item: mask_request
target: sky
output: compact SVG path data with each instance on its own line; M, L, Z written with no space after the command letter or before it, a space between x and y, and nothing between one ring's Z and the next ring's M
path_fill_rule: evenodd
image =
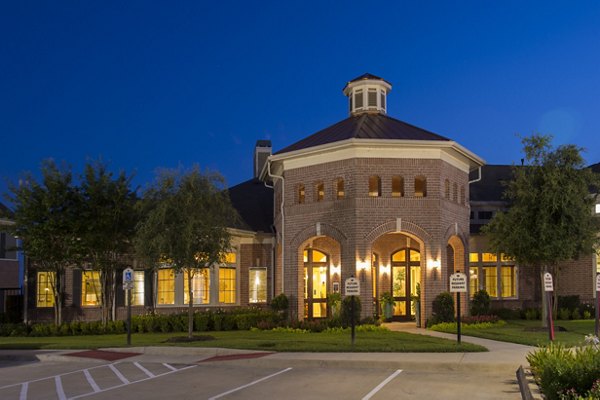
M29 1L1 2L0 15L0 195L27 170L39 177L40 161L50 158L70 166L77 175L87 162L102 159L113 171L134 175L134 186L144 188L153 181L157 169L193 166L220 172L230 187L251 178L255 141L269 138L275 151L348 117L347 101L341 90L348 81L367 72L384 78L393 85L388 98L388 115L455 140L491 164L519 163L522 156L520 137L534 133L553 134L555 145L571 143L582 147L587 164L600 163L600 2L594 1L361 1L133 1Z

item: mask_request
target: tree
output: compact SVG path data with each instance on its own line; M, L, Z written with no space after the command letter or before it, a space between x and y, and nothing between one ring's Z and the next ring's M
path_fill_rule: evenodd
M79 221L81 242L86 260L94 270L100 271L102 317L102 321L105 326L109 320L115 320L115 299L117 271L129 263L127 257L131 252L131 240L134 236L137 217L135 205L137 200L135 192L131 190L131 179L122 170L116 178L101 161L86 164L82 177L80 190L82 199L82 204Z
M54 300L55 325L62 324L62 310L65 298L64 283L64 273L66 268L77 263L81 258L81 244L77 234L77 214L81 203L81 199L77 190L73 185L71 169L64 167L60 168L51 160L44 160L41 166L42 182L38 183L29 173L18 184L10 183L7 199L13 206L15 224L11 228L12 233L22 240L22 249L36 269L50 272L52 276L50 284Z
M556 265L563 261L577 259L580 255L592 253L598 241L599 224L592 211L595 200L590 191L597 193L600 186L600 179L589 169L584 167L584 161L581 155L581 149L573 145L566 145L551 148L551 136L535 135L522 139L525 154L524 165L520 167L513 167L513 179L506 183L505 197L508 201L509 209L505 212L498 212L486 227L482 231L489 236L491 249L498 252L503 252L513 257L522 266L534 267L540 274L540 291L542 284L541 278L544 271L554 272L555 282L560 281L556 275Z
M225 253L230 250L230 235L228 229L236 219L237 213L231 205L228 194L223 188L224 184L223 178L215 173L202 173L197 166L189 171L163 171L153 186L145 193L142 207L145 209L144 216L138 225L135 243L137 255L149 265L155 267L167 265L171 267L177 272L183 272L187 282L188 294L188 337L192 338L193 326L193 278L202 268L211 267L215 264L222 263Z

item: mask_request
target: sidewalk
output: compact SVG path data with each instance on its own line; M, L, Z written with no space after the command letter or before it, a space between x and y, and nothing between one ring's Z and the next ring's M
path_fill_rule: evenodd
M277 367L287 367L292 363L297 366L314 367L377 368L406 368L430 371L465 371L476 370L480 372L506 372L512 375L520 365L527 365L526 355L535 348L527 346L471 337L463 336L462 341L485 346L490 351L475 353L276 353L214 348L164 347L138 347L107 349L101 349L110 352L125 352L138 354L126 356L128 361L151 361L177 363L224 362L241 365L255 365ZM414 323L389 323L384 325L392 330L456 340L456 335L442 333L416 328ZM80 359L77 354L67 355L76 351L58 351L38 355L39 360L75 360Z

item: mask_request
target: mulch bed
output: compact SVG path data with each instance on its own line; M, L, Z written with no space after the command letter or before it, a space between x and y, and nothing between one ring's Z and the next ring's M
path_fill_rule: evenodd
M122 359L140 355L142 353L124 352L116 352L100 350L90 350L86 351L82 351L73 353L64 354L67 356L100 359L107 361L114 361Z
M190 338L186 336L184 336L172 337L164 341L164 343L187 343L192 342L205 341L216 340L216 338L212 336L208 335L194 335Z

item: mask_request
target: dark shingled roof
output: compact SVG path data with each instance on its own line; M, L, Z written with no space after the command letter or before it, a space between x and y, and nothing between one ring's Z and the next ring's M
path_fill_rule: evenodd
M386 82L389 84L386 80L380 77L373 75L369 73L365 73L349 81L348 83L350 83L362 80L371 80L369 79L376 80L381 80Z
M512 165L486 165L482 167L481 180L470 185L470 201L504 201L503 195L505 188L502 182L508 181L512 179ZM470 180L476 179L477 175L476 171L471 173Z
M354 115L303 139L275 153L279 154L308 148L349 139L384 139L407 140L428 140L449 141L450 139L414 126L383 114L375 113L363 113L358 115Z
M4 204L0 203L0 218L9 218L12 216L12 212Z
M271 232L271 226L273 223L273 189L266 187L262 181L255 178L250 180L243 182L228 189L229 195L233 206L241 217L241 221L234 228L249 230L256 232Z
M600 173L600 163L595 163L597 164L590 165L589 168L595 173Z

